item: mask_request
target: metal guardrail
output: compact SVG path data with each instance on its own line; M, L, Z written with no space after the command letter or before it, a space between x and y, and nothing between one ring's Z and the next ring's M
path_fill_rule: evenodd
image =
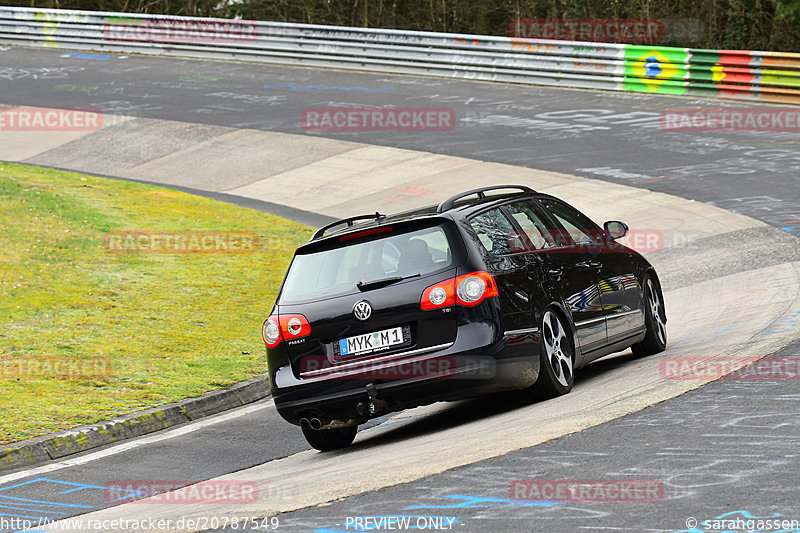
M255 61L270 63L503 82L668 94L709 96L771 102L800 103L800 54L792 53L701 49L532 39L314 25L103 12L8 7L0 6L0 43L43 46L55 48Z

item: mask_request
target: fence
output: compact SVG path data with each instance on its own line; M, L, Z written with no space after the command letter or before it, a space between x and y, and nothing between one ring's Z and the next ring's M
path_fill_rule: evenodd
M696 49L655 46L564 41L297 24L120 13L4 7L0 5L0 43L70 49L251 61L321 68L340 68L378 72L567 87L730 98L767 102L800 103L800 53Z

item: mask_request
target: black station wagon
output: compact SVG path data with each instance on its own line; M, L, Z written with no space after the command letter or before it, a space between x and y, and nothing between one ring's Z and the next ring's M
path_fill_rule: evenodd
M525 389L538 399L566 394L573 386L574 370L598 358L630 347L637 356L659 353L666 347L666 316L659 279L653 267L640 254L614 241L628 233L626 224L612 220L600 228L585 215L559 199L522 186L493 186L464 192L431 207L388 216L377 213L342 220L319 229L308 243L298 247L273 308L261 331L267 347L269 381L275 404L283 419L300 426L309 444L322 451L346 447L354 440L358 425L386 413L439 401L454 400L501 390ZM521 191L490 194L498 190Z

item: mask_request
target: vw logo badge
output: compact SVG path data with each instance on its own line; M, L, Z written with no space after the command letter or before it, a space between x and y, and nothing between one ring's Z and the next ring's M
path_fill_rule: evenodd
M367 301L363 300L354 305L353 311L354 315L357 319L362 321L366 320L370 317L372 312L372 307Z

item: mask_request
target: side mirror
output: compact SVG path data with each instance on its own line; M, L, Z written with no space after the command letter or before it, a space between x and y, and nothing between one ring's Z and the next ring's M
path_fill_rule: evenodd
M614 239L618 239L624 237L628 232L628 226L624 223L620 221L608 221L604 223L604 229L609 238Z

